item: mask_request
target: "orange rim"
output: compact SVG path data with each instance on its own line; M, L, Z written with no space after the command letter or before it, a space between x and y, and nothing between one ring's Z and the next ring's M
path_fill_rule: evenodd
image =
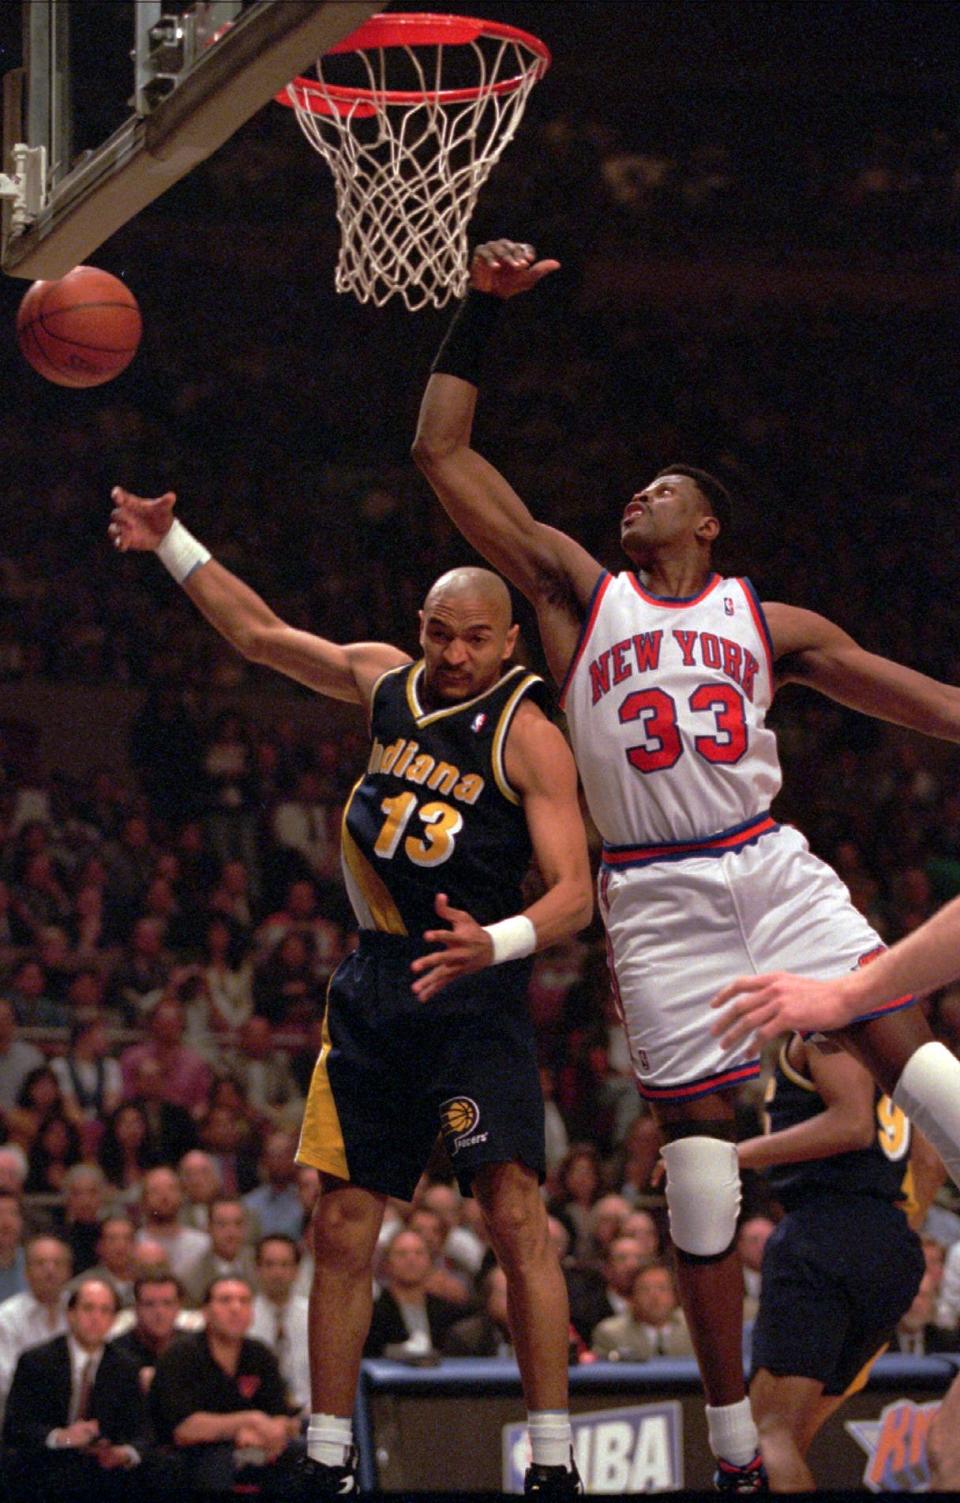
M547 70L552 59L546 44L532 34L505 23L487 21L471 17L414 13L375 15L334 45L326 55L409 46L467 45L483 37L523 43L535 54L537 62L521 73L495 83L455 89L428 91L375 90L324 84L302 76L295 79L274 97L278 103L321 115L353 113L356 117L372 116L381 105L449 104L472 101L484 95L505 95L518 89L533 72L538 80Z

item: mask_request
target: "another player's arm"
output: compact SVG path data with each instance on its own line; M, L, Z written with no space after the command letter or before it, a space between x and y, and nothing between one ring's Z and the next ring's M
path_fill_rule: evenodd
M926 1137L912 1122L911 1131L909 1161L912 1183L912 1208L908 1209L908 1220L913 1229L920 1232L928 1210L947 1177L946 1168L940 1156Z
M179 583L211 625L248 660L269 666L318 692L341 700L368 705L373 686L383 672L409 660L408 655L387 644L374 642L340 645L286 624L253 590L214 559L184 529L180 530L202 559ZM169 492L156 499L142 499L118 487L112 493L114 503L109 532L119 550L158 551L172 533L175 495Z
M724 1008L711 1032L720 1035L724 1048L733 1048L751 1034L759 1044L787 1028L834 1030L898 997L931 992L960 977L960 898L954 898L925 923L867 965L833 979L819 980L781 973L739 977L722 990L711 1003L714 1008Z
M533 704L520 705L510 729L505 752L505 767L511 786L520 794L535 856L546 891L520 915L502 922L528 934L530 943L516 953L530 954L578 932L589 923L594 908L586 838L577 795L576 770L570 750L559 729ZM452 908L444 894L437 895L436 912L451 927L426 932L425 939L442 947L411 964L417 978L412 989L422 1002L456 977L485 968L497 959L491 933L466 912Z
M499 240L477 248L471 267L471 288L440 351L422 401L412 455L459 530L482 555L521 590L537 609L552 672L561 679L575 648L583 612L600 573L600 564L568 535L537 521L500 472L470 445L483 343L491 335L498 302L528 290L559 265L551 260L536 261L533 247Z
M763 606L772 639L778 684L793 682L806 685L851 708L889 722L952 741L960 741L960 690L862 648L848 633L834 623L813 612L777 603L768 603Z
M842 1049L825 1053L810 1045L802 1045L806 1064L812 1080L825 1104L825 1110L815 1116L777 1132L747 1139L737 1145L740 1167L760 1170L777 1164L807 1162L869 1147L875 1141L877 1129L874 1107L874 1083L865 1068Z

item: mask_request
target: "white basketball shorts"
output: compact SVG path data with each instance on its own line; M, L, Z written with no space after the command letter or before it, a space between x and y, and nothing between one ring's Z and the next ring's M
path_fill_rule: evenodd
M724 1051L709 1030L717 1015L708 1004L719 989L738 976L782 970L823 978L853 969L883 948L883 942L852 903L847 888L830 868L811 853L804 837L794 827L767 824L768 832L734 848L618 867L602 864L599 879L600 904L607 931L610 965L641 1096L652 1101L678 1101L736 1086L758 1075L760 1062L749 1043L734 1051ZM909 1005L912 999L901 999L880 1010Z

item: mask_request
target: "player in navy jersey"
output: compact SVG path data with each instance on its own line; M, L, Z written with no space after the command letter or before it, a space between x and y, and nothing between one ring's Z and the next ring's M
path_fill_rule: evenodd
M711 1031L710 999L732 975L783 968L810 975L855 968L882 944L831 869L812 856L798 831L777 825L768 808L781 783L775 743L764 717L778 686L802 682L860 711L947 739L960 740L960 691L863 650L842 629L814 613L779 603L761 605L747 580L721 578L712 567L713 546L727 518L730 498L715 477L687 465L670 465L628 498L621 519L621 543L632 567L614 578L573 538L536 520L502 475L470 445L483 351L509 298L529 290L559 266L516 241L495 241L475 251L469 291L438 354L422 404L414 457L460 530L535 606L547 661L562 690L572 740L590 811L604 841L598 893L609 940L613 983L623 1012L639 1091L648 1099L662 1132L672 1239L677 1250L679 1286L706 1390L709 1433L721 1488L749 1492L765 1485L743 1381L740 1347L741 1279L734 1238L740 1196L731 1090L758 1072L757 1053L746 1045L728 1053ZM922 1015L902 994L849 1022L839 1039L925 1132L955 1177L960 1173L960 1062L933 1039Z
M883 954L872 965L847 975L820 980L786 974L741 977L728 985L714 1001L714 1006L724 1008L713 1028L731 1046L755 1034L758 1039L772 1038L784 1028L837 1029L858 1015L906 991L927 994L960 978L960 898L954 898L930 919ZM960 1375L955 1378L931 1427L927 1448L931 1466L931 1491L960 1491ZM952 1101L952 1111L960 1116L960 1099Z
M750 1398L773 1491L813 1490L814 1480L804 1459L814 1435L845 1397L864 1386L871 1366L916 1294L925 1268L921 1242L909 1223L923 1219L912 1188L910 1123L898 1107L879 1091L863 1067L837 1045L809 1043L796 1033L782 1044L767 1095L768 1133L738 1144L740 1167L763 1171L786 1213L766 1243L759 1307L753 1330Z
M538 676L508 664L518 635L504 581L484 569L455 569L434 582L421 610L421 662L383 642L338 645L288 625L173 519L173 494L147 501L117 488L109 531L119 549L154 550L212 625L250 660L269 665L318 692L365 707L373 741L369 762L347 801L342 844L344 876L360 929L359 944L330 981L322 1043L306 1103L298 1159L320 1170L322 1189L313 1220L315 1267L310 1316L312 1411L308 1437L308 1483L317 1494L354 1492L357 1474L350 1419L372 1304L372 1264L387 1197L410 1198L441 1130L461 1187L477 1196L508 1283L511 1324L528 1406L532 1457L525 1490L541 1497L569 1497L582 1490L571 1457L567 1393L567 1297L539 1189L544 1170L543 1106L526 994L530 954L584 927L591 914L590 876L573 760L561 734L540 708L543 686ZM519 889L533 855L546 891L526 908Z

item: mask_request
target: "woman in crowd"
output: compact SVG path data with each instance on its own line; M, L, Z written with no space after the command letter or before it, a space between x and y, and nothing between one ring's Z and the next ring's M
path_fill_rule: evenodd
M140 1105L135 1102L126 1102L117 1107L108 1120L99 1147L97 1156L99 1164L111 1185L121 1192L121 1198L127 1202L137 1199L144 1172L152 1165L152 1156L149 1149L147 1119Z
M61 1109L55 1107L40 1122L37 1133L28 1155L28 1170L24 1188L24 1193L61 1195L64 1187L64 1179L68 1170L82 1160L80 1134Z
M43 1064L31 1070L23 1080L14 1105L6 1114L7 1141L21 1147L28 1156L42 1123L51 1113L63 1111L63 1098L58 1080L49 1065Z

